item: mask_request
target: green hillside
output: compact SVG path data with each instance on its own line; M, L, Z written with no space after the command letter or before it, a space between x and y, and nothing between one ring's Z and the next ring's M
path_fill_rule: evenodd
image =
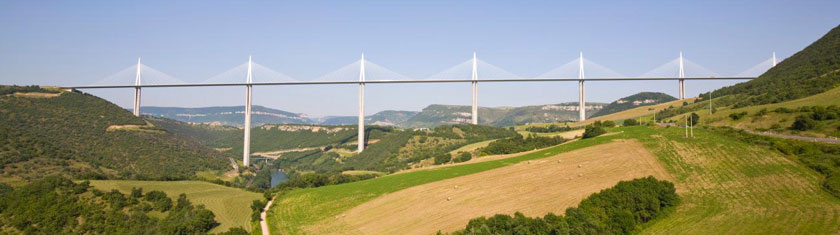
M715 90L713 94L717 97L726 96L737 96L737 101L733 102L734 108L747 106L781 102L818 94L836 87L840 84L840 26L830 30L827 34L807 47L781 62L754 80ZM701 94L701 97L708 97L708 94Z
M348 170L369 170L385 172L392 172L411 167L436 156L447 155L452 151L466 145L489 140L517 136L516 132L507 128L473 125L443 125L427 130L402 130L391 127L375 126L366 126L366 150L360 154L356 153L357 126L335 126L276 124L252 128L252 136L251 151L253 156L266 156L276 159L272 161L273 167L289 170L314 171L324 173L336 173ZM189 124L169 119L149 117L148 121L179 136L191 139L221 151L230 156L239 156L242 152L242 130L235 128L202 124Z
M661 92L642 92L626 97L622 98L605 106L600 110L592 115L591 117L595 117L602 116L638 107L658 104L672 101L676 100L676 98Z
M0 168L2 172L0 179L5 182L27 181L48 175L59 174L78 179L101 179L105 178L170 180L192 178L197 171L212 169L219 170L228 168L228 158L198 143L180 138L145 122L123 109L105 100L86 94L37 88L4 87L0 100Z

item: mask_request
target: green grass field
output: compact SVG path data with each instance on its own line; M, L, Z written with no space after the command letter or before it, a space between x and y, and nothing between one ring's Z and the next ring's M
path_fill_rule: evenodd
M829 233L840 230L840 200L823 191L820 185L822 176L792 159L777 152L754 146L706 130L696 129L694 139L683 139L683 129L673 128L626 127L615 129L619 134L577 141L514 158L400 174L348 184L292 191L278 200L269 212L269 221L274 233L304 234L304 228L326 218L333 217L353 207L383 194L426 183L470 174L513 164L517 162L551 156L563 152L604 143L619 138L635 138L641 140L660 160L674 177L678 190L683 200L674 213L653 223L642 232L649 234L716 234L720 233L753 234L772 233L776 234Z
M201 204L214 213L220 225L213 229L210 233L215 233L227 231L232 227L242 227L249 231L252 230L250 220L251 211L250 206L253 200L260 200L263 198L262 194L250 192L242 190L199 181L135 181L113 180L93 180L90 185L104 191L108 191L116 189L124 193L130 193L132 188L143 188L144 192L155 190L159 190L165 192L170 198L177 199L177 196L182 193L186 194L188 199L196 205ZM259 226L254 229L259 230Z
M760 110L765 109L769 111L782 107L796 109L802 106L819 106L840 105L840 87L838 87L819 94L785 102L761 105L751 106L741 108L733 109L726 107L716 107L717 111L711 115L708 109L701 110L696 112L700 117L699 121L703 124L709 124L715 126L729 126L741 129L768 129L774 124L779 124L784 128L789 127L794 121L796 116L802 113L791 113L781 114L770 112L763 116L759 117L752 116ZM793 134L822 137L829 135L837 136L839 132L834 125L827 128L817 129L804 132L795 132L788 130L776 131L779 132ZM746 112L749 114L742 119L735 121L728 117L731 113ZM685 115L678 115L668 120L675 120L679 123L684 120ZM697 104L703 107L708 107L709 101L704 101Z
M682 128L659 128L633 127L632 136L639 139L653 152L672 174L683 201L674 212L643 230L647 234L825 234L840 231L840 201L822 189L820 184L822 176L799 163L777 152L752 145L702 129L695 129L695 139L684 139Z
M278 198L269 211L268 218L272 233L287 234L297 234L304 233L303 228L314 224L323 219L333 217L344 211L384 194L393 192L413 186L475 173L506 166L524 161L542 158L573 150L604 143L623 136L623 134L614 135L571 142L544 150L516 157L478 163L437 168L427 170L395 174L352 183L315 188L295 190Z

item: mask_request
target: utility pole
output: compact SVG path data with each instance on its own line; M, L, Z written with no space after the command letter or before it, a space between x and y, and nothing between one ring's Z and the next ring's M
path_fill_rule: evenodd
M709 108L710 114L713 114L712 103L713 103L713 99L712 95L713 91L712 89L709 93Z
M584 61L583 57L582 52L580 52L579 65L579 120L581 121L585 121L586 117L585 112L585 93L584 80L585 76L584 69Z
M358 129L357 143L358 145L357 152L360 153L364 150L365 131L364 118L365 85L365 62L364 55L362 52L360 65L359 90L359 100Z
M690 137L693 138L693 113L688 115L690 115L690 118L689 125L690 127Z
M477 56L475 51L474 53L472 68L472 111L471 116L472 120L472 124L477 125L478 123L478 97L477 93L478 91L477 84L478 84L477 80L478 76L477 71Z
M253 82L252 65L252 60L250 55L249 58L246 79L246 96L244 129L243 166L248 167L250 163L250 142L251 120L252 93L252 87L251 83Z
M139 87L141 84L141 59L142 58L138 57L137 67L136 69L135 90L134 99L133 110L133 114L138 117L140 116L141 94L141 88Z

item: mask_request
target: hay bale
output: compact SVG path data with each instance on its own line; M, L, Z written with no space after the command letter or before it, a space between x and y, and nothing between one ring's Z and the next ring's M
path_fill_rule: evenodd
M450 201L451 199L451 197L447 196L447 199L445 200Z
M580 164L576 167L581 168L582 168L582 165Z

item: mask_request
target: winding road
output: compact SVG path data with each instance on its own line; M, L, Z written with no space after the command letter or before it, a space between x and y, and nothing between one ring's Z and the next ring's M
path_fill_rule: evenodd
M272 197L271 201L270 199L261 213L260 218L260 223L263 235L268 235L271 233L270 232L267 221L267 212L272 204L274 200Z

